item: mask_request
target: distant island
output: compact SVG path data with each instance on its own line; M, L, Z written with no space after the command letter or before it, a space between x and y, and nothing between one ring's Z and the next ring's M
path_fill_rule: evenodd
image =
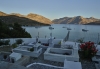
M23 26L47 26L53 23L52 22L52 21L47 18L43 17L43 16L31 13L27 14L29 15L24 15L17 13L15 13L7 14L1 11L0 12L0 21L1 19L4 23L8 24L12 24L17 23Z
M55 20L51 21L55 24L78 24L91 25L100 25L100 19L94 18L95 17L85 18L81 16L77 16L75 17L65 17L57 19L53 19Z

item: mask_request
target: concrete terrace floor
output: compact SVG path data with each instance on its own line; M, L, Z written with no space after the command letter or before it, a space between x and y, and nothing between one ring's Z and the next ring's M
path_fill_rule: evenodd
M10 46L4 46L0 47L0 52L4 51L5 52L9 52L10 51L11 53L12 47Z
M28 69L26 67L19 65L15 64L2 61L0 61L0 69Z
M82 69L96 69L95 64L95 62L82 60L81 59Z

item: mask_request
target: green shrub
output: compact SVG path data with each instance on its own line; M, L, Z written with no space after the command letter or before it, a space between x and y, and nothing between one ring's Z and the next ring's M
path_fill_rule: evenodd
M21 39L17 39L16 42L18 44L22 44L23 40Z
M12 48L16 48L17 46L17 44L15 42L13 45L12 43Z
M9 45L10 40L6 40L4 43L5 45Z
M0 40L0 46L3 45L9 45L10 40Z
M61 41L60 40L58 44L61 45Z

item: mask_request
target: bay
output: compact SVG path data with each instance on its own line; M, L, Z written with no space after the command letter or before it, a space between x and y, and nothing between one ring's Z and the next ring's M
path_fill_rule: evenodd
M32 27L23 27L25 30L31 34L32 38L36 38L37 35L38 37L38 31L39 33L39 37L41 38L45 38L45 36L48 38L50 38L50 34L52 31L52 36L58 39L62 39L65 38L68 32L67 28L63 28L63 27L67 27L71 28L69 37L69 41L75 41L81 38L84 38L84 41L92 41L96 43L100 41L98 41L100 34L99 36L100 32L100 26L98 25L80 25L66 24L52 24L51 26L55 29L51 30L50 31L49 26L43 26L38 28ZM83 32L82 29L84 29L89 30L87 32Z

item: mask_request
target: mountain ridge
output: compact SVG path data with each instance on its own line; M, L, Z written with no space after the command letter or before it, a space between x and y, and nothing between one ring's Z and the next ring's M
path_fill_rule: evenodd
M51 21L55 24L88 24L92 22L100 21L100 19L98 19L93 17L87 18L82 17L84 16L76 16L74 17L65 17L57 19L53 19L55 20Z
M33 13L30 13L26 15L23 15L19 13L10 13L10 14L6 14L6 13L4 13L4 12L0 11L0 19L6 23L10 22L10 23L18 22L20 25L22 23L26 25L35 25L35 24L38 25L38 24L41 24L42 25L43 24L44 25L44 24L47 24L49 25L52 24L52 21L49 19L41 15L38 15L38 14L33 14ZM34 24L31 24L34 23ZM27 24L26 23L27 22ZM21 22L20 21L21 21ZM37 23L37 24L36 24Z
M86 18L82 16L68 17L64 17L57 19L52 20L52 21L49 19L41 15L36 14L32 13L26 14L28 15L23 15L19 13L12 13L8 14L1 11L0 12L0 19L6 22L6 23L10 22L11 23L18 22L19 24L26 25L35 26L33 25L37 25L41 24L39 25L46 24L50 24L48 25L53 24L86 24L90 25L88 24L93 25L100 25L100 22L96 22L99 21L100 21L100 19L99 19L92 17Z

